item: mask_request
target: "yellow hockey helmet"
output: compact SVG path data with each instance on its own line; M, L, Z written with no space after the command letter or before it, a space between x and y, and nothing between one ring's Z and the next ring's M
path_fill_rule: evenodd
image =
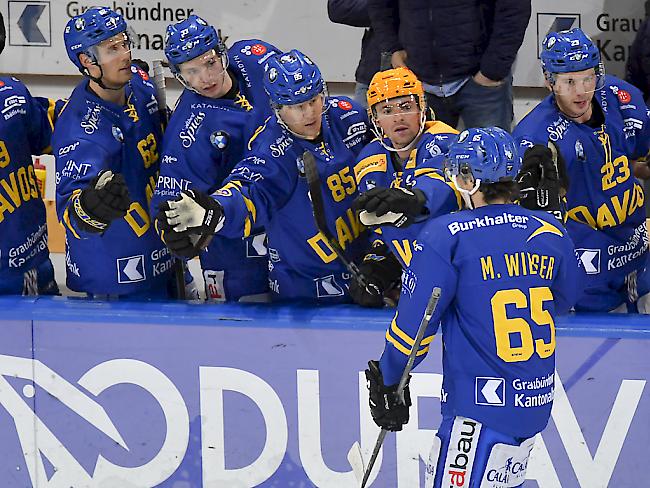
M404 67L395 68L378 72L374 75L369 85L367 92L367 99L368 107L371 111L373 106L380 102L394 98L403 96L416 95L420 109L424 112L425 106L425 101L423 88L421 83L412 71Z

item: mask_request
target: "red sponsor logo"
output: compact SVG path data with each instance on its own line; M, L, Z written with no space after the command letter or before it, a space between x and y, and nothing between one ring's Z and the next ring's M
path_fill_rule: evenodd
M137 71L144 81L148 81L149 80L149 76L143 69L139 68L137 68Z
M5 85L5 81L4 83L1 79L0 82L0 87L6 86Z
M251 52L256 55L260 56L265 54L267 52L267 48L263 45L261 44L256 44L251 47Z
M623 104L627 104L631 101L631 97L630 93L622 89L619 89L617 94L619 101Z
M350 102L343 100L342 100L338 102L338 107L343 110L348 111L352 109L352 105Z

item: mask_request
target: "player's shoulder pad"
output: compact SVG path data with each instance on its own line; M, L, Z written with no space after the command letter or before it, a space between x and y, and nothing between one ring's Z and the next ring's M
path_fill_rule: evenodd
M621 113L624 119L631 117L645 119L647 110L642 92L635 86L623 80L611 75L606 75L606 81L605 90L607 93L608 105L615 105Z
M525 115L521 121L517 124L512 133L515 139L524 135L532 136L538 134L544 141L548 141L547 127L551 127L556 123L560 123L564 119L559 110L554 104L552 95L547 95L538 105Z
M437 127L429 126L420 139L416 147L418 154L418 158L439 156L447 153L449 149L450 144L454 142L457 138L458 131L445 124L440 122L444 127L439 126Z
M131 80L131 88L137 93L147 92L147 96L154 93L156 89L153 83L153 78L145 71L141 68L135 65L131 65L131 70L133 74Z
M354 171L355 179L358 184L369 174L378 172L383 173L387 173L390 156L385 148L381 144L379 139L374 139L363 148L358 157L354 167Z
M265 41L257 39L247 39L234 42L232 46L228 48L228 55L232 66L241 68L240 64L246 67L258 66L263 69L267 61L272 55L280 52L280 50L271 44Z
M337 119L342 121L350 119L352 123L360 121L364 121L368 125L368 118L366 109L353 99L345 96L329 96L326 101L328 111L333 119Z

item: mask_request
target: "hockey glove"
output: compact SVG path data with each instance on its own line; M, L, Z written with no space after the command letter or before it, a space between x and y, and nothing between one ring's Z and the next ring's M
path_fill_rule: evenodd
M388 386L384 385L383 380L378 361L368 361L368 367L365 371L369 393L369 403L372 417L375 423L380 427L389 431L401 431L404 424L408 423L409 419L409 408L411 404L410 392L409 388L410 374L407 381L406 386L403 392L403 401L398 396L396 392L398 385Z
M87 232L96 233L103 233L112 221L125 216L131 204L128 189L122 174L113 174L109 169L101 172L91 180L88 187L79 193L74 194L70 201L71 212L80 227Z
M423 192L417 189L411 190L399 187L395 188L377 188L365 192L354 201L353 206L360 211L359 217L362 224L369 226L391 225L400 228L406 227L412 224L416 218L423 214L426 199Z
M223 209L217 201L206 194L195 190L183 190L179 198L175 200L165 202L161 207L157 217L169 224L174 232L179 233L187 232L192 235L199 236L195 245L198 250L205 249L215 233L223 227L224 219Z
M372 253L366 255L359 267L359 271L365 277L369 283L373 283L381 293L377 294L372 294L362 287L354 280L350 281L349 292L354 302L364 307L379 308L384 306L383 294L400 283L402 269L401 265L397 259L390 251L386 245L382 243L378 246L373 247Z
M568 188L568 179L564 160L560 152L543 145L535 145L525 151L521 169L516 178L520 188L520 205L531 210L540 210L550 212L562 222L564 209L563 198Z
M173 230L171 225L167 223L163 210L159 210L154 223L156 231L164 243L174 255L187 259L191 259L199 255L201 250L197 245L199 240L198 236L192 234L188 231L181 232L177 232Z
M131 61L133 65L135 65L148 74L149 74L150 69L149 64L145 61L141 59L135 58L134 57Z

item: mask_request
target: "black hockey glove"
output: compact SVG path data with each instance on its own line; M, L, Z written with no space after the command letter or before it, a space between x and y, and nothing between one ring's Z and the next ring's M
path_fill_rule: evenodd
M369 226L391 225L400 228L409 226L423 213L426 200L423 191L416 189L412 190L400 187L394 188L380 188L376 187L361 194L353 203L353 207L360 212L359 217L362 224Z
M563 203L563 198L568 188L568 178L566 172L565 162L560 152L555 149L556 159L553 152L549 147L541 145L535 145L525 151L520 171L516 178L520 188L520 205L531 210L541 210L551 213L563 222L565 207Z
M372 252L366 255L359 267L359 271L366 279L370 283L374 284L380 292L380 294L372 294L358 284L356 280L351 280L349 288L349 292L354 302L364 307L379 308L384 306L383 293L393 288L400 283L402 270L401 264L397 259L390 251L384 243L372 248Z
M124 217L129 209L131 203L127 186L122 174L113 174L109 169L101 172L91 180L87 188L72 197L71 204L72 215L83 230L93 233L103 233L113 220Z
M145 61L137 58L133 58L131 62L132 62L132 64L138 67L148 74L150 69L149 64Z
M175 234L186 234L196 237L195 248L196 256L200 250L207 247L215 233L223 227L224 218L222 206L207 194L194 190L184 190L176 200L167 201L160 206L156 219L160 221L158 225L161 230L165 231L168 225ZM173 236L168 232L167 240L173 239L181 240L181 237Z
M410 392L409 388L410 374L403 392L404 402L398 397L396 391L398 385L388 386L384 385L383 380L378 361L368 361L368 367L365 371L369 393L369 403L372 417L376 424L380 427L389 431L401 431L404 424L408 423L409 419L409 408L411 404Z
M197 246L199 238L188 231L182 232L175 232L167 222L162 211L159 211L155 219L154 223L156 231L164 243L174 255L187 259L191 259L199 255L201 250ZM160 216L162 212L163 217Z

